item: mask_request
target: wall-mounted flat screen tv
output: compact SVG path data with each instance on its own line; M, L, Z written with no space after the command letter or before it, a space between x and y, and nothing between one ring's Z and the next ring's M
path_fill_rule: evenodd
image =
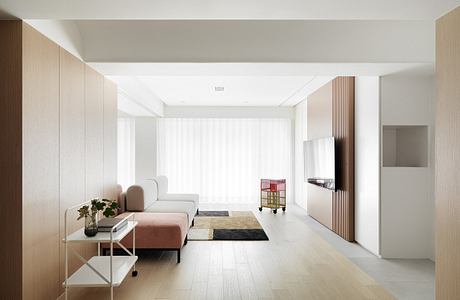
M305 162L304 171L305 181L312 184L331 190L336 191L336 179L335 156L335 141L334 137L325 137L327 138L312 139L304 142L304 164Z

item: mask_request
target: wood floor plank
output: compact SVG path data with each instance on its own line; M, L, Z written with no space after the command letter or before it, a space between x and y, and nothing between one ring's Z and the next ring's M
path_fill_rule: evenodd
M158 251L142 253L137 264L139 275L135 278L128 276L121 286L115 289L115 298L124 300L133 299L241 299L245 300L262 299L394 299L384 288L312 230L294 214L273 214L267 211L253 211L269 237L270 241L189 241L182 251L181 264L176 264L176 254L171 251L162 252ZM102 299L108 296L109 290L105 288L87 288L69 299Z

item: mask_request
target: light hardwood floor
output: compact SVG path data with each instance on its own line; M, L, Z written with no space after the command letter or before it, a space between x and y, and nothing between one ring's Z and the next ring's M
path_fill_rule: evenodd
M253 210L269 237L271 241L191 241L184 247L181 264L176 264L175 252L154 252L141 256L137 266L139 273L138 278L128 277L122 285L115 289L115 299L394 299L386 290L314 232L295 214L289 212L289 208L285 214L279 213L275 216L266 209L261 213ZM70 299L109 299L109 290L105 288L89 288L78 291L79 295Z

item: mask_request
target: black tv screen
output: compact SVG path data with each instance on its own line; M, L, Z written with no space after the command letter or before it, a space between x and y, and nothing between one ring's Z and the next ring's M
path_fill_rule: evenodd
M304 142L304 164L305 162L304 171L305 181L312 184L331 190L336 191L335 152L335 141L334 137L325 137L327 138L322 138L310 140Z

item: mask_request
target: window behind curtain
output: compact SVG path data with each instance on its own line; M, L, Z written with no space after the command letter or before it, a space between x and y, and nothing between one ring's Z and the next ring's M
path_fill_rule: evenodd
M124 191L131 185L134 184L135 178L135 123L134 119L130 118L118 118L118 151L117 155L118 165L118 183L122 186Z
M287 179L288 199L291 193L291 172L292 167L291 154L291 121L287 119L187 119L163 118L158 121L158 174L165 175L169 178L169 192L188 193L199 193L201 203L255 203L259 202L260 178Z

